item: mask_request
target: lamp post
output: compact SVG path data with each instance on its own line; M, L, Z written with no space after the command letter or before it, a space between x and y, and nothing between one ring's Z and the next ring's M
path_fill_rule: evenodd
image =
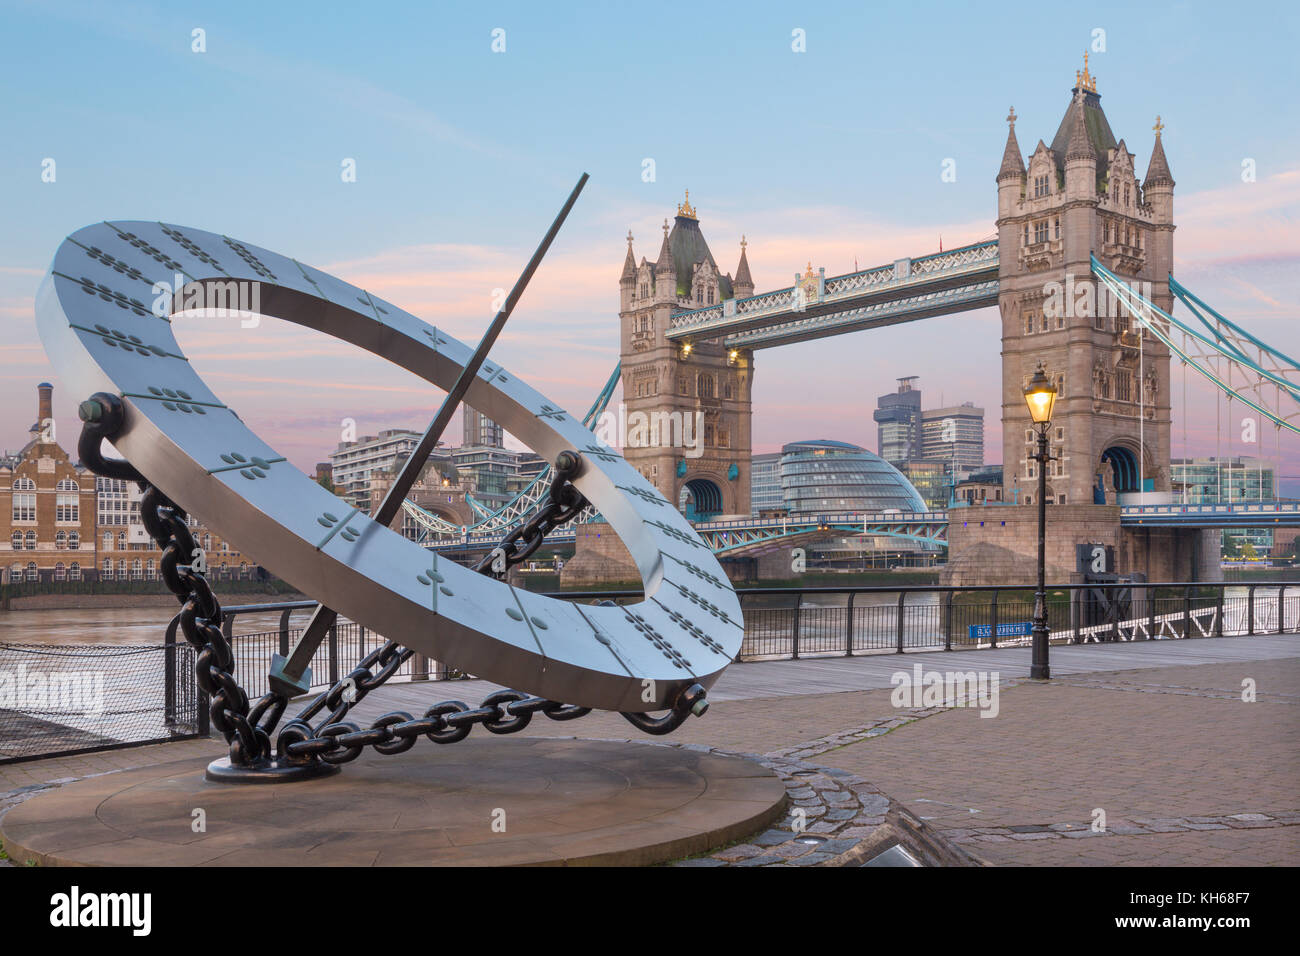
M1031 679L1050 679L1048 644L1049 638L1045 592L1046 466L1054 458L1048 454L1048 432L1057 390L1047 376L1041 362L1024 392L1031 419L1038 433L1036 460L1038 464L1038 533L1037 578L1032 635Z

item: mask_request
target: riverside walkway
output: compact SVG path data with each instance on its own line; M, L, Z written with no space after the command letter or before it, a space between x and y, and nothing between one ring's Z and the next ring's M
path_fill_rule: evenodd
M1028 648L746 663L730 667L709 695L714 705L704 718L689 720L671 739L676 742L797 759L864 778L974 858L995 865L1239 865L1300 864L1300 752L1294 743L1300 730L1300 634L1052 647L1052 682L1028 681ZM206 739L0 766L0 812L24 798L20 790L106 772L225 751L219 740ZM926 671L998 672L998 716L986 720L975 707L894 707L890 677L919 665ZM434 701L457 697L474 703L496 686L482 681L392 684L362 700L350 717L363 724L392 709L420 712ZM602 712L567 725L536 718L522 734L645 740L619 716ZM783 862L762 840L722 850L707 862L759 864ZM834 838L848 824L826 816L812 828ZM1243 688L1254 688L1254 702L1243 701Z

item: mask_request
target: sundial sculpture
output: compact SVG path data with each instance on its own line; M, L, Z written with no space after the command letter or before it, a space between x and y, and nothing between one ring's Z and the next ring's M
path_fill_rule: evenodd
M96 472L137 479L146 490L141 517L164 551L162 574L183 604L180 625L198 651L198 684L212 695L212 722L232 746L230 758L210 766L208 777L241 780L291 779L331 771L369 745L386 754L408 750L422 735L442 744L462 739L477 722L498 734L520 729L536 711L565 720L594 708L619 711L648 733L665 733L707 706L704 693L737 654L744 631L738 599L717 561L676 508L579 421L484 354L586 180L584 175L477 352L384 299L291 258L212 232L149 221L104 222L78 230L61 244L35 300L39 333L51 361L67 386L84 396L81 460ZM639 604L588 606L531 593L432 553L341 500L294 467L252 431L197 375L176 341L170 316L152 311L156 283L170 287L177 275L209 305L251 283L260 293L259 313L311 328L365 349L446 390L451 408L462 398L556 465L555 507L533 534L591 504L623 541L641 574L645 597ZM349 677L356 698L382 683L415 651L519 691L499 691L474 710L457 701L440 703L418 718L397 711L365 729L344 720L351 701L339 683L276 731L290 696L306 688L312 641L273 667L272 693L251 708L234 676L234 659L220 632L220 608L205 581L183 520L192 513L297 589L327 604L312 625L336 611L384 636L390 644L368 656ZM102 458L98 447L107 438L127 461ZM174 298L172 313L187 307L183 293Z

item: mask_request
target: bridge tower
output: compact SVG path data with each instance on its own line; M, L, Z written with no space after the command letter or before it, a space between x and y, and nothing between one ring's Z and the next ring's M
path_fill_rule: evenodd
M621 363L626 427L623 454L673 505L683 501L689 517L750 514L751 400L753 361L751 351L727 351L720 340L679 345L666 339L673 313L754 294L743 238L736 278L720 270L700 230L699 219L687 193L670 228L666 219L657 260L636 262L630 233L620 284Z
M1033 436L1021 390L1041 361L1060 390L1050 434L1052 454L1061 457L1048 471L1049 504L1116 504L1119 493L1170 491L1170 358L1168 350L1148 334L1138 336L1137 323L1091 275L1090 254L1167 311L1173 307L1167 279L1172 263L1174 184L1161 142L1159 118L1145 180L1139 183L1131 151L1111 131L1085 55L1084 68L1077 72L1070 103L1050 146L1040 140L1025 165L1016 136L1014 109L998 178L999 300L1002 322L1004 500L1031 504L1038 490Z

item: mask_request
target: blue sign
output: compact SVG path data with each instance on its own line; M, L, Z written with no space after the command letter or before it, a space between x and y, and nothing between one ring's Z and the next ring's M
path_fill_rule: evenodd
M1032 632L1032 622L1013 622L1009 623L998 623L997 628L998 637L1025 636L1030 636ZM980 639L989 640L992 635L992 625L985 624L981 625L969 625L969 638L973 640Z

